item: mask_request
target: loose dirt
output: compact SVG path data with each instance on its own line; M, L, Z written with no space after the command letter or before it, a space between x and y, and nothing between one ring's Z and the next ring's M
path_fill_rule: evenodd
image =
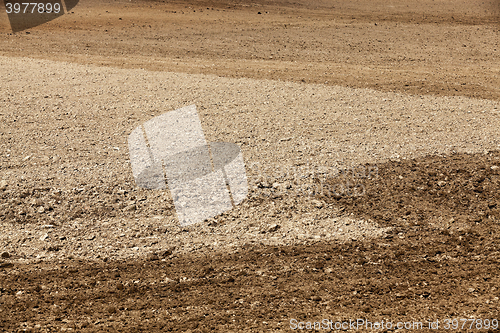
M11 33L3 16L0 25L0 253L0 331L169 331L190 332L290 331L290 319L306 322L357 320L404 322L439 320L441 330L447 318L499 319L500 138L498 2L321 2L119 2L81 2L72 12L27 32ZM129 166L127 136L134 128L157 115L195 103L208 142L233 142L241 146L249 184L249 197L236 208L199 224L180 228L169 191L137 189Z

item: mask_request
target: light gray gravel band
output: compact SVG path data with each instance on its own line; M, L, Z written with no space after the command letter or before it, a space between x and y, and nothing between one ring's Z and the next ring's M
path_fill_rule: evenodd
M258 165L260 169L278 169L284 165L295 166L311 165L324 168L355 165L367 162L378 163L391 158L409 158L432 154L445 154L453 152L482 152L500 148L500 102L459 97L410 96L397 93L384 93L371 90L263 80L223 78L214 76L108 68L22 58L0 57L0 152L1 178L10 184L36 179L39 183L51 178L55 187L70 188L84 182L118 182L133 178L128 156L127 138L134 128L157 115L192 104L197 106L207 142L232 142L240 145L249 177L249 188L256 187L257 175L251 165ZM319 203L307 206L302 218L293 220L268 214L276 209L271 204L256 211L243 204L224 227L210 228L204 225L187 233L163 233L153 236L145 231L152 225L151 218L126 221L111 218L96 225L83 228L69 225L47 233L40 226L28 226L21 231L13 230L11 225L2 225L0 232L0 247L34 258L44 258L45 233L63 235L72 240L68 248L46 256L72 255L93 258L101 256L132 256L173 245L183 251L236 247L253 241L289 244L305 239L342 238L345 231L357 223L345 223L328 215L328 208ZM377 227L367 224L355 228L357 236L380 236ZM153 217L155 226L176 228L176 222ZM259 230L278 230L271 238L263 237ZM129 247L130 235L135 235L134 247ZM89 231L98 238L88 236ZM48 160L58 163L41 163ZM342 223L349 227L339 228Z

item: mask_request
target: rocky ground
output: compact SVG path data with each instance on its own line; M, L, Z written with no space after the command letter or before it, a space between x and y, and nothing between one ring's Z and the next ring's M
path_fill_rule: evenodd
M439 321L441 330L447 318L488 319L475 329L493 332L499 302L500 138L498 4L494 2L363 2L192 2L82 2L70 13L31 30L12 33L3 18L0 25L0 210L0 328L5 331L212 331L231 332L290 331L290 319L304 322L366 319L374 321ZM137 189L130 167L127 136L136 127L159 114L195 104L208 142L233 142L242 148L250 195L234 209L202 223L180 227L169 191Z

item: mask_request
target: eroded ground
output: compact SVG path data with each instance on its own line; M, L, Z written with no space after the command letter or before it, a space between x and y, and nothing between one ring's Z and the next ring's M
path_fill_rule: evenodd
M499 111L499 2L432 1L278 2L133 2L82 2L69 14L27 32L9 33L5 14L0 18L1 91L0 114L2 252L6 252L0 264L0 328L5 331L222 331L290 331L290 318L306 321L364 319L400 321L423 321L451 318L500 319L498 289L500 196ZM240 143L246 161L251 187L249 197L239 208L199 225L179 228L169 194L136 189L128 165L126 138L132 129L156 115L193 103L197 105L208 140ZM306 173L313 194L295 191L293 180L281 175L284 164L296 171L308 163L328 169L378 167L373 177ZM363 196L336 195L335 185L362 182ZM254 165L267 172L261 178ZM137 69L170 73L151 74Z

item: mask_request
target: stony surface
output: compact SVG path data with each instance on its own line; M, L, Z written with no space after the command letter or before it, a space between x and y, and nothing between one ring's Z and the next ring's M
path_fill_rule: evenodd
M240 245L258 240L265 243L290 245L296 242L321 237L349 239L336 225L346 217L334 207L312 200L316 180L323 183L330 178L341 180L330 188L346 198L357 196L359 201L365 201L365 181L377 183L378 163L394 159L406 159L438 153L475 152L498 148L500 122L498 102L457 97L414 96L318 85L212 77L208 76L111 69L15 58L0 58L4 65L0 78L8 83L0 94L16 109L2 115L4 134L12 138L2 145L4 166L2 199L2 247L24 259L73 256L94 259L104 257L130 257L166 247L177 247L181 252ZM154 116L183 105L197 104L207 140L235 142L241 145L248 173L250 196L241 206L216 219L223 221L191 226L183 232L176 218L173 202L168 191L138 189L131 174L127 143L128 133L135 127ZM383 232L369 222L356 237L375 236ZM17 80L8 82L12 65L18 67ZM281 225L280 230L265 236L266 228L273 224ZM72 86L59 78L70 78L79 84ZM353 193L342 193L349 182ZM45 95L50 86L57 94ZM30 73L40 67L36 77ZM167 87L164 82L171 82L175 87ZM25 94L13 93L22 89ZM13 230L12 223L20 226Z
M25 33L0 33L0 329L7 331L164 331L195 332L288 331L291 317L304 321L357 319L404 321L455 318L499 319L499 299L500 115L498 65L498 4L494 2L420 1L403 4L380 1L331 2L279 1L270 5L263 2L93 2L79 3L74 12ZM207 141L237 143L243 150L250 195L234 209L202 223L180 227L169 191L137 189L128 160L127 135L136 127L155 116L195 103Z

